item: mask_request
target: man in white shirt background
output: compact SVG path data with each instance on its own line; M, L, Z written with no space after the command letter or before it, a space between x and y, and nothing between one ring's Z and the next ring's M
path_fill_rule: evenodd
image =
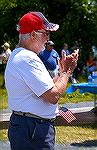
M7 42L5 42L4 45L1 46L1 47L3 50L1 54L0 55L0 61L2 66L3 64L3 82L1 87L4 88L5 84L4 77L5 70L7 62L11 53L10 44Z

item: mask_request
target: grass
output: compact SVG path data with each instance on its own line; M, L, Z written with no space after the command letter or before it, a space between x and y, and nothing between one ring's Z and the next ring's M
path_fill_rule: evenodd
M9 140L8 139L7 134L8 130L7 129L3 129L1 130L0 131L0 140L5 141Z
M79 93L79 90L77 90L77 91L73 93L68 95L69 94L64 93L63 97L61 97L59 101L59 105L62 105L64 103L75 103L87 101L93 101L94 97L94 95L90 93L86 93L82 94Z
M8 100L7 93L6 89L0 89L0 109L3 109L8 107Z
M60 144L71 143L81 143L85 141L88 141L97 140L97 125L95 124L93 128L93 125L81 126L57 126L55 127L56 135L56 143ZM4 130L0 130L0 140L6 140L4 141L8 140L7 134L8 130L6 129L2 129Z
M57 126L55 127L56 131L56 143L62 144L69 143L73 143L77 142L75 143L80 143L86 141L97 140L97 126L96 124L94 128L92 125L86 125L88 126L83 125L85 126Z
M56 142L61 144L66 143L82 142L88 140L96 140L97 138L97 125L94 125L94 127L90 125L84 126L67 126L63 125L65 126L57 126L55 127L56 133ZM60 98L59 103L59 105L62 105L63 103L72 102L79 103L77 102L88 101L92 101L93 99L93 94L88 93L82 94L79 93L79 91L77 91L73 93L69 95L68 96L65 92L64 95ZM8 107L8 103L7 98L8 100L6 89L4 88L5 89L0 88L0 109L3 109ZM7 129L2 129L4 130L0 130L0 140L8 140L7 135ZM84 79L80 77L79 81L81 82L85 82L85 79ZM3 81L2 80L2 75L0 75L0 76L0 81ZM71 86L69 82L67 87ZM2 83L2 82L0 84L1 87Z
M1 73L0 76L0 109L3 109L8 107L8 99L7 92L5 88L1 88L1 86L3 82L2 83L3 78Z
M61 105L65 103L75 103L87 101L93 101L94 97L95 96L91 93L87 93L81 94L80 95L79 90L75 91L74 93L70 94L68 94L64 93L62 97L61 97L59 101L59 105ZM83 78L81 75L78 80L80 81L78 82L87 82L86 78ZM72 84L70 83L68 83L67 88Z

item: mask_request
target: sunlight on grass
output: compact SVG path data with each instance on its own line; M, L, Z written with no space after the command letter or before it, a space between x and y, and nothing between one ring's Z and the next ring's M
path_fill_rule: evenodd
M90 93L86 93L82 94L79 93L79 90L77 90L77 91L71 94L68 94L64 93L64 95L60 98L59 103L59 105L66 103L75 103L87 101L93 101L94 99L94 95Z
M97 140L97 128L95 129L89 127L88 129L88 126L86 127L70 126L57 126L56 128L55 126L56 132L56 143L61 143L61 144L65 143L63 144L70 142L68 143L81 142L88 140Z
M5 89L0 89L0 109L3 109L8 107L8 98L6 89L4 88Z
M55 127L56 135L56 143L63 144L68 143L72 143L76 142L78 143L83 142L87 140L97 140L97 128L92 128L92 127L88 125L89 126L82 126L84 127L78 126L57 126ZM8 140L7 134L8 130L6 129L2 129L4 130L0 130L0 140Z
M1 73L0 75L0 109L3 109L8 107L8 98L6 88L1 88L3 78Z
M1 130L0 131L0 140L6 140L4 141L8 140L7 134L8 130L7 129L3 129Z

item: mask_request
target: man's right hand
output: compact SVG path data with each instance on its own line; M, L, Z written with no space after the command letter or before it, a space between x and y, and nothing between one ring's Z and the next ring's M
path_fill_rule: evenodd
M71 75L75 68L76 68L77 64L79 50L75 50L73 53L67 56L66 55L63 51L62 54L62 58L59 59L58 62L60 73L61 75L61 73L65 73L69 75Z

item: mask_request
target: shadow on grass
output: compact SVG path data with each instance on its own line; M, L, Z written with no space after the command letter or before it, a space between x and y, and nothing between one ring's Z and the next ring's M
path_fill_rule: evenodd
M92 125L92 123L88 125L89 124L85 124L81 125L82 124L78 125L68 125L74 127L78 126L76 127L88 128L93 129L97 129L97 122L93 123Z
M87 140L81 143L74 143L70 144L71 146L80 147L96 147L97 145L97 140Z
M82 124L78 125L69 125L67 126L76 127L88 128L93 129L97 129L97 123L96 121L93 125L92 123L88 125L89 124L85 124L81 125ZM63 125L66 126L68 125Z

